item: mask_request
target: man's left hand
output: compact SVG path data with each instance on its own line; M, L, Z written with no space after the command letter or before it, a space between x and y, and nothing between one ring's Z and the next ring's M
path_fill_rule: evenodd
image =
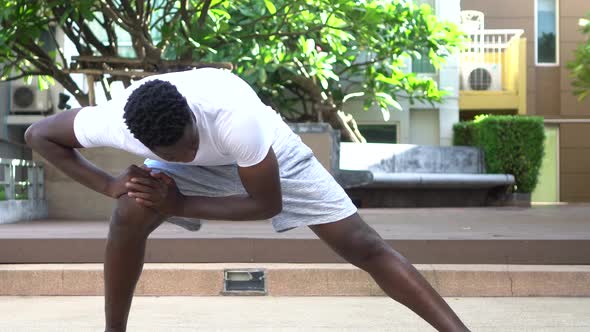
M165 215L170 216L179 215L184 197L180 192L174 180L164 173L157 173L151 172L151 178L145 178L135 177L125 184L128 189L128 196L134 198L139 204L153 209Z

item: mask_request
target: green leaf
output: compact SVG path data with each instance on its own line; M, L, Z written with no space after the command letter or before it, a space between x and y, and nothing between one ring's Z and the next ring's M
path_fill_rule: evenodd
M270 14L274 15L276 12L276 8L271 0L264 0L266 7Z
M312 39L306 39L303 37L301 37L299 42L300 42L302 49L303 54L307 56L311 55L312 51L314 51L315 47L315 41Z
M266 71L262 68L259 68L258 71L258 79L261 83L265 83L267 80L267 75Z
M38 76L37 78L37 82L40 90L46 90L48 89L48 85L46 81L44 80L42 76Z
M376 93L377 98L378 97L384 102L388 105L389 105L401 111L403 109L400 103L395 100L392 96L386 93L382 92L380 92Z
M384 121L388 122L390 119L390 113L388 109L389 108L382 108L384 107L380 108L383 118Z
M342 101L344 103L353 98L356 98L365 96L365 93L363 92L355 92L357 93L352 93L345 95Z

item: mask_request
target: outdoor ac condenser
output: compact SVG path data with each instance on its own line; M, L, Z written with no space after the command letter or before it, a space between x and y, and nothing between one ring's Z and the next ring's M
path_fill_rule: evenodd
M26 84L23 79L16 80L11 83L10 93L11 95L11 106L10 113L29 114L36 114L45 113L51 111L52 107L49 89L44 90L40 90L36 78L34 78L31 84Z
M500 64L488 63L465 63L461 65L461 76L462 90L485 91L502 91L502 70Z

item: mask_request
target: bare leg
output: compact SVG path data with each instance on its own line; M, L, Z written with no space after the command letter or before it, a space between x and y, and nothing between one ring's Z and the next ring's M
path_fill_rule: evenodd
M364 222L357 213L352 216L336 223L310 226L312 230L336 252L352 264L368 272L388 296L406 306L416 313L439 331L460 332L469 331L444 300L406 259L393 249L381 238L377 232Z
M118 199L111 221L106 249L104 267L106 332L122 332L126 330L127 321L134 291L143 267L144 255L147 236L162 223L163 218L153 211L139 205L131 198L125 195Z

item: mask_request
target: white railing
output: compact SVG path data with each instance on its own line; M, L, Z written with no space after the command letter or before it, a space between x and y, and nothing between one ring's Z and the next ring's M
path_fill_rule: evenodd
M493 29L491 30L481 30L471 31L467 33L468 37L468 42L466 43L462 53L470 55L468 56L474 59L474 62L482 62L489 61L488 58L495 59L499 64L501 60L505 50L509 48L511 44L518 41L524 32L524 30L518 29ZM486 53L492 53L492 57L486 55Z
M13 159L4 159L0 158L0 187L4 187L4 195L6 200L22 199L33 200L40 200L44 199L44 180L43 165L32 161Z
M518 68L520 38L525 31L518 29L498 29L488 30L483 29L467 31L468 39L461 53L461 68L462 90L508 90L515 91L519 66Z

